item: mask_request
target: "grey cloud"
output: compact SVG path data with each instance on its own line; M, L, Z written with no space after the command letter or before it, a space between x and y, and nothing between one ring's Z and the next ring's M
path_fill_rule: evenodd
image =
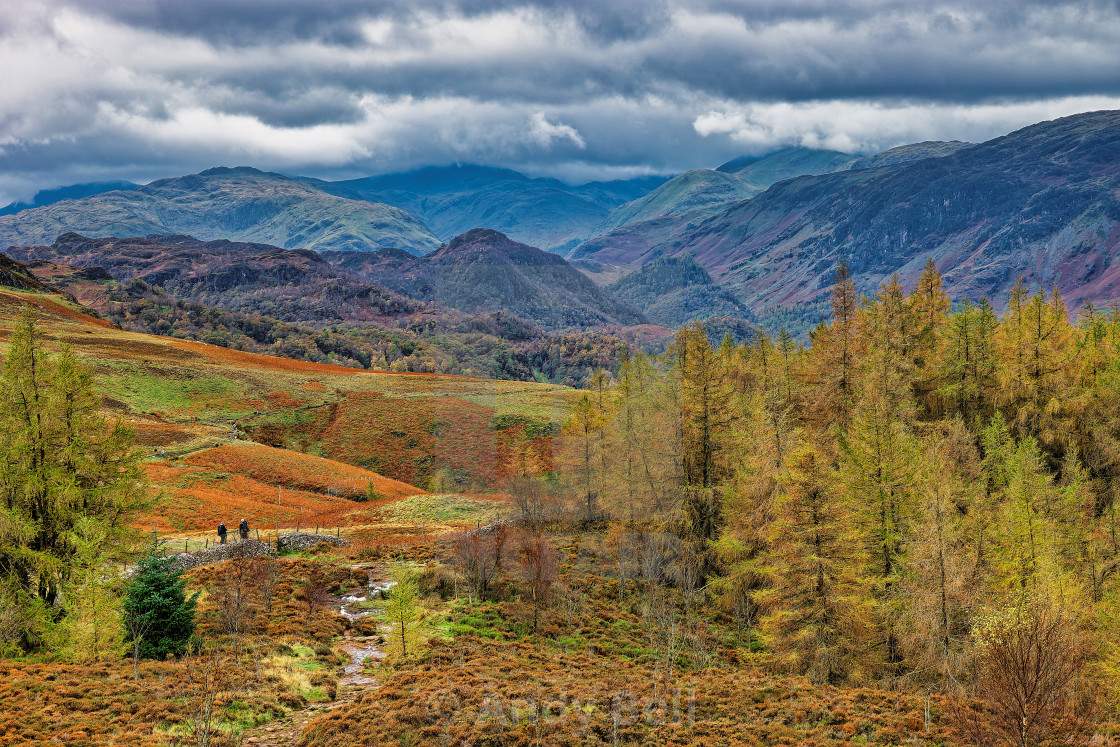
M243 164L324 176L351 175L465 159L566 176L677 171L791 143L874 149L914 138L990 137L1027 122L1024 117L1061 114L1120 100L1120 0L847 0L653 0L649 2L460 0L47 0L32 5L0 0L0 65L28 71L0 88L0 201L31 189L82 180L165 174L220 164Z

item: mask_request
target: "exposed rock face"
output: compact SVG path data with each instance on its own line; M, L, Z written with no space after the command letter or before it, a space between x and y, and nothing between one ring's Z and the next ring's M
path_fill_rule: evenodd
M350 546L349 542L335 536L300 532L292 532L278 536L278 550L281 552L297 550L305 550L323 543L339 547L344 546Z
M242 541L233 541L224 545L220 544L200 551L180 553L172 557L171 568L175 570L184 570L200 566L213 564L236 557L250 557L274 555L273 549L267 544L253 539Z

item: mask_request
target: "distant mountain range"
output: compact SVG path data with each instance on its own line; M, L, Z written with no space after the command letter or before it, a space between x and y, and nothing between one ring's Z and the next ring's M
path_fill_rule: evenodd
M135 237L151 234L188 234L198 238L267 243L285 248L368 250L391 246L419 253L437 248L441 242L412 214L392 206L340 197L321 190L309 181L243 167L210 169L199 174L156 181L135 189L104 192L80 199L70 199L0 217L0 246L48 244L65 232L99 236Z
M134 189L141 185L125 181L111 181L79 184L51 189L41 190L35 194L30 203L14 202L0 209L0 216L9 215L29 209L46 206L68 199L79 199L106 192Z
M838 261L847 260L864 290L872 291L892 273L899 272L904 282L914 281L923 264L932 257L944 275L950 296L961 299L988 296L998 305L1020 274L1032 285L1060 289L1074 306L1086 301L1108 303L1120 295L1120 264L1114 265L1120 246L1120 111L1084 114L1035 125L978 145L928 144L913 147L898 160L883 157L884 165L783 180L751 199L629 224L581 244L570 256L600 268L636 268L665 256L693 256L719 284L755 309L815 301L827 294Z
M561 251L592 235L613 209L648 192L664 182L664 177L644 177L622 181L594 182L571 187L555 179L531 178L512 170L470 165L430 168L339 182L315 182L324 191L345 197L383 203L406 210L420 218L441 240L447 241L474 228L483 227L500 231L515 240L548 250Z
M646 320L671 324L726 312L745 320L797 305L819 315L838 261L847 260L862 288L870 292L894 271L910 283L930 257L939 265L953 298L991 297L997 305L1020 274L1032 285L1059 288L1073 304L1114 301L1120 274L1113 266L1120 240L1120 112L1093 112L1035 125L982 144L925 141L862 157L796 147L677 175L572 186L503 169L464 165L334 182L267 173L247 168L222 169L74 198L107 185L80 185L37 195L38 206L0 217L0 245L52 245L66 231L103 236L174 234L324 251L327 267L419 303L436 303L471 314L502 308L551 329L592 325L624 325ZM658 296L649 292L675 277L687 282ZM610 290L600 297L573 266ZM658 265L624 283L622 277L656 261ZM572 261L573 267L533 246L552 250ZM691 264L668 261L686 256L694 260L706 279Z

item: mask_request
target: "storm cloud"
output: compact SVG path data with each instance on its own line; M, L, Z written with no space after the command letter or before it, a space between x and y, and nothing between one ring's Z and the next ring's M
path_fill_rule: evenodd
M983 140L1036 121L1088 110L1120 107L1120 2L859 0L728 0L536 3L489 0L446 2L367 0L86 0L0 1L0 204L60 184L111 179L147 180L222 165L243 165L322 177L349 177L451 162L489 163L573 181L681 171L794 144L864 153L927 139Z

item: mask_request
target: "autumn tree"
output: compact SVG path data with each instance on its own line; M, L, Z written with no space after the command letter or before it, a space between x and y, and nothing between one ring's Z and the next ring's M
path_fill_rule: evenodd
M522 532L517 539L518 574L530 595L533 612L533 633L537 631L540 613L549 603L558 573L559 565L556 552L549 543L541 531Z
M567 473L576 480L571 487L583 506L585 520L589 522L597 517L599 497L602 487L605 460L603 430L606 423L604 414L599 405L600 399L585 393L577 402L568 421L563 428L564 438L560 461L567 469Z
M930 398L940 386L941 363L946 339L944 333L949 320L950 301L943 287L942 277L931 257L926 263L915 287L907 299L907 304L912 316L911 338L907 352L912 357L913 369L912 380L916 398L925 410L930 409Z
M876 626L882 636L880 649L884 652L888 672L897 673L902 659L901 635L897 628L903 601L901 579L905 569L907 546L915 511L915 468L919 452L908 425L914 421L916 411L910 386L912 360L908 348L913 319L896 276L884 285L876 299L861 309L860 322L865 341L856 406L849 429L838 437L843 456L842 483L866 546L867 576L872 585Z
M962 676L974 602L981 595L976 588L979 581L969 557L965 512L977 502L978 461L971 435L960 419L947 423L921 456L916 477L917 497L905 571L901 576L901 589L905 603L900 611L898 628L904 653L914 680L936 683L943 691Z
M837 683L846 680L866 639L867 593L860 576L862 561L859 538L853 537L847 513L837 492L831 487L834 481L824 453L813 444L805 444L791 455L788 472L776 505L775 520L770 529L770 548L767 558L770 585L755 596L764 613L760 624L779 657L794 671L808 675L814 682Z
M456 564L463 572L469 589L480 600L484 598L497 573L498 565L493 536L478 530L459 534L453 541L453 551Z
M738 415L734 406L734 392L730 372L735 350L727 338L717 351L712 348L702 325L695 324L679 330L669 351L672 367L670 374L677 385L677 413L680 425L682 496L677 527L681 536L690 546L688 556L691 560L680 568L682 580L690 589L696 586L714 569L714 559L709 552L709 545L718 538L725 518L722 511L722 486L731 474L727 445Z
M1096 711L1093 685L1085 681L1091 659L1091 647L1059 601L1035 594L1023 594L1012 604L981 619L978 624L975 680L971 694L980 705L979 709L958 707L956 717L958 727L969 740L976 744L1003 744L1018 747L1031 747L1059 740L1066 743L1081 743L1094 732Z
M993 414L995 402L997 359L994 340L998 322L992 307L985 298L978 306L965 301L949 319L943 332L944 342L936 375L939 385L935 395L937 405L931 407L934 413L946 416L960 415L966 422L985 421Z
M1060 455L1066 445L1066 424L1070 414L1066 394L1076 351L1076 343L1063 300L1056 289L1049 299L1041 292L1031 297L1021 278L1009 295L1007 314L999 328L996 340L1001 362L999 382L999 401L1016 436L1033 436L1049 453Z
M859 294L847 263L842 260L837 267L830 299L832 314L831 322L817 327L812 333L812 370L813 386L811 394L813 412L821 425L834 423L842 429L846 427L851 417L855 404L859 355L858 316Z
M131 433L119 423L109 423L98 414L99 399L94 393L90 369L78 362L69 348L52 355L47 352L33 311L28 309L15 326L0 376L0 519L0 587L7 589L5 603L40 606L44 614L30 614L27 620L57 620L65 611L57 603L71 584L82 542L97 542L100 562L121 562L130 550L129 518L146 502L140 470L131 445ZM41 641L42 630L28 629L21 634L23 647L32 647Z

